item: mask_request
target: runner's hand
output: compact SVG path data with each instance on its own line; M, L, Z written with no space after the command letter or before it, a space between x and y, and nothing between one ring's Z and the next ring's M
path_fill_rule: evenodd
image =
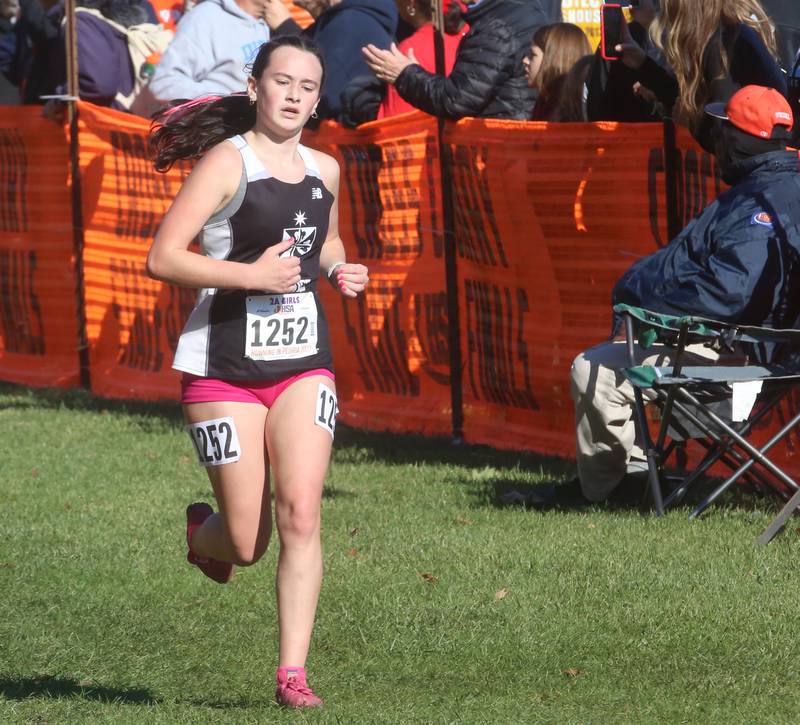
M296 286L301 278L301 271L300 258L295 256L280 257L281 254L290 249L294 242L290 239L269 247L260 258L250 265L250 275L251 283L247 283L249 289L259 290L276 293L287 293L296 291Z
M335 277L335 282L339 288L340 292L345 296L354 298L365 289L369 280L367 267L361 264L344 263L337 266L333 273Z

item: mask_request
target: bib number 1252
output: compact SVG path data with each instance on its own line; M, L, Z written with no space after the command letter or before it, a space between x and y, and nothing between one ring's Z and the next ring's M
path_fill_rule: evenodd
M232 417L223 417L188 425L186 428L195 447L199 464L204 467L221 465L238 461L240 457L240 447L235 424Z

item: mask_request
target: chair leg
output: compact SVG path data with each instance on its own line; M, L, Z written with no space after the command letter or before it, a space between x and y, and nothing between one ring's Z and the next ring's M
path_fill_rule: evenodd
M636 424L641 442L645 450L648 464L648 477L657 517L662 516L664 512L662 492L660 481L660 466L659 455L654 446L647 424L642 391L638 388L634 388L635 403L634 407Z
M695 509L690 515L690 519L695 518L701 513L755 463L759 462L784 483L791 488L800 489L795 481L763 455L772 448L771 447L785 436L800 420L800 412L759 449L753 447L721 420L719 422L736 443L742 447L751 457L705 499ZM716 416L706 411L713 420Z
M769 543L777 534L782 528L800 504L800 489L798 489L757 540L758 545L763 546Z

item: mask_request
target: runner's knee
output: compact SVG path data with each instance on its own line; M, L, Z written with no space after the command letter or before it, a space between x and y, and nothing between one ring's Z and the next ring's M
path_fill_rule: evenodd
M297 500L278 504L277 520L279 532L282 540L289 540L301 542L308 541L318 536L320 524L320 511L318 503L314 501Z

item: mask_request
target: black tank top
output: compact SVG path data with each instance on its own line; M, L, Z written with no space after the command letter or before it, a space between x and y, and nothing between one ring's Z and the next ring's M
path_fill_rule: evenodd
M273 178L241 135L227 140L239 148L243 161L243 180L233 200L205 224L199 236L201 252L213 258L246 263L256 261L266 249L287 239L294 243L282 256L294 255L301 259L301 280L295 293L275 294L258 290L202 289L178 343L173 368L195 375L235 380L273 379L316 368L333 369L327 322L318 295L320 249L326 239L333 196L324 185L312 153L306 147L298 146L298 151L306 166L305 178L298 183L287 183Z

